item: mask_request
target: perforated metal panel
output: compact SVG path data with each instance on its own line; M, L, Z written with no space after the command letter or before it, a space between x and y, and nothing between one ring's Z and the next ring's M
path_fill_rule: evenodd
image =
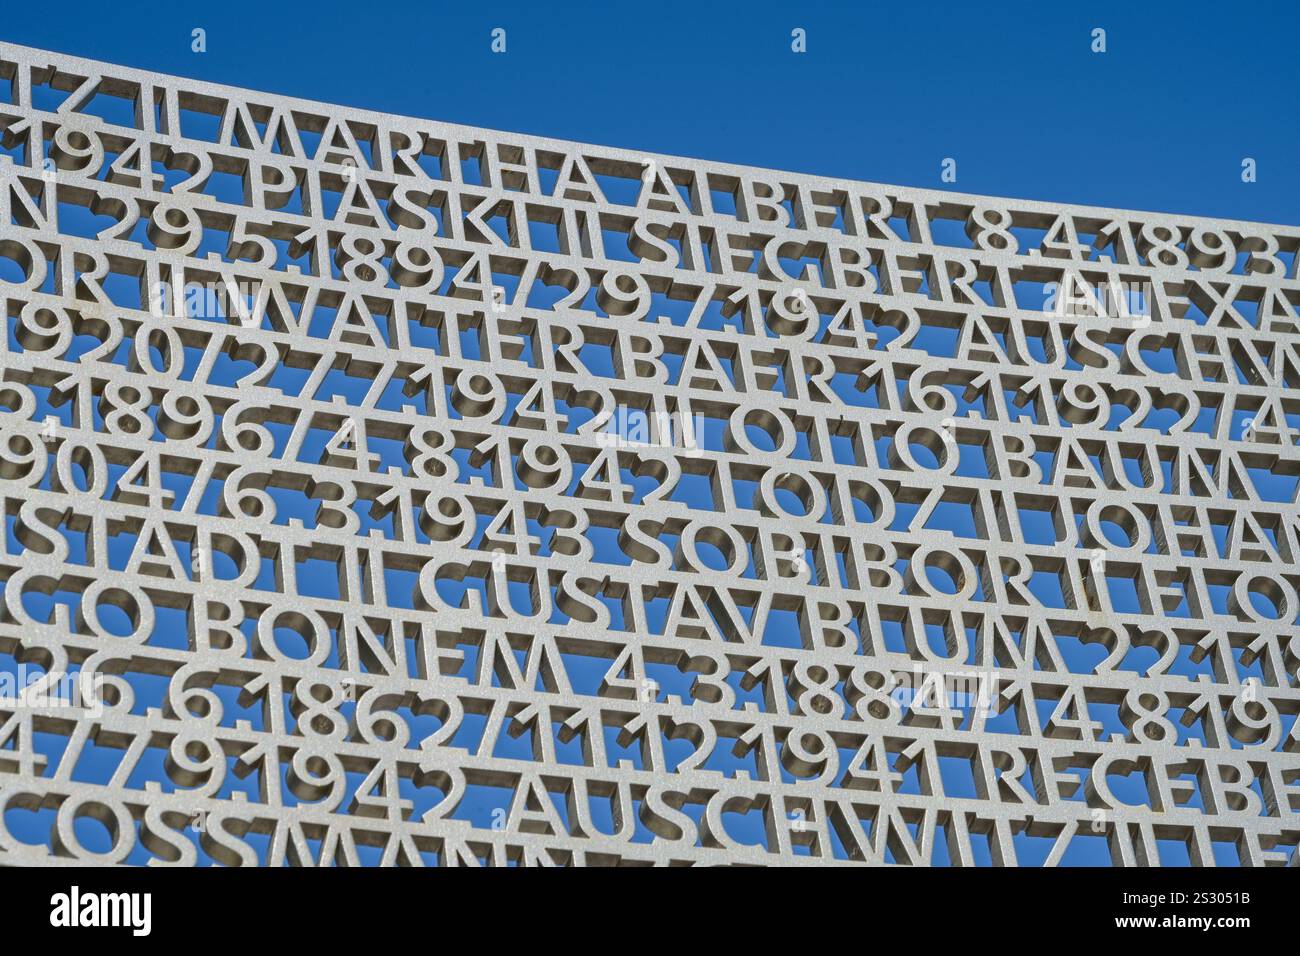
M1297 451L1300 368L1296 228L999 199L827 179L493 132L259 94L9 46L0 49L0 316L0 486L5 516L0 721L0 862L525 864L746 863L1296 863L1300 798Z

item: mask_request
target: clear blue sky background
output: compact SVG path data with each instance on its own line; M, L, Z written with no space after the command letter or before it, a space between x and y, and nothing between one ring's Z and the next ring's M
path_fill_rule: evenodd
M229 0L192 13L151 3L66 1L57 10L11 5L0 20L0 40L256 89L436 119L611 145L888 183L937 187L943 158L958 160L958 190L977 193L1300 224L1300 126L1294 96L1300 88L1299 11L1295 4L1195 3L1171 5L1004 3L683 3L411 3L279 3ZM7 813L6 824L25 841L45 842L55 811ZM475 787L464 803L465 816L482 827L509 796ZM111 776L118 755L91 754L86 779ZM1026 836L1016 847L1025 863L1048 852ZM104 850L107 837L85 820L85 844ZM1257 160L1258 182L1241 183L1242 157ZM505 55L489 51L494 27L508 31ZM807 31L808 53L791 52L791 29ZM1141 671L1156 655L1138 649L1124 666ZM207 30L207 53L191 52L191 29ZM1091 30L1107 30L1107 53L1091 53ZM1102 863L1105 847L1095 847L1066 862ZM1136 778L1110 784L1140 804ZM1190 676L1199 669L1183 653L1172 671ZM667 692L683 693L672 673L655 673ZM59 743L44 734L37 746L55 759ZM1181 862L1186 850L1161 843L1168 862ZM1113 593L1117 611L1136 610L1136 603ZM605 542L600 559L628 563ZM1107 732L1124 730L1116 714L1105 713ZM136 689L151 707L161 687ZM1236 862L1227 848L1214 846L1222 864ZM277 507L287 515L295 502L277 494ZM143 771L165 781L159 760ZM752 819L732 832L761 830ZM974 537L959 521L950 531ZM16 666L6 654L0 670Z
M1300 224L1300 116L1294 99L1300 87L1300 6L1292 2L1077 3L835 2L531 2L261 2L226 0L196 8L150 2L68 0L56 6L11 3L0 20L0 39L141 67L274 92L449 121L631 148L897 184L938 187L941 159L958 159L958 190L987 194ZM490 30L507 29L507 54L490 53ZM208 52L191 53L190 30L207 29ZM808 53L791 53L790 30L807 30ZM1258 161L1258 182L1241 183L1242 157ZM1107 53L1090 52L1092 28L1107 29Z

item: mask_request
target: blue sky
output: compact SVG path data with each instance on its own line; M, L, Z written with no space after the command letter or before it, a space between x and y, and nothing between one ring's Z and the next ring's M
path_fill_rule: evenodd
M1300 69L1294 46L1300 11L1294 3L1076 3L690 2L451 3L261 2L230 0L197 8L117 0L108 18L103 4L68 0L55 17L42 5L9 4L0 27L0 39L256 89L442 120L645 150L896 184L938 187L941 160L956 158L959 191L1300 225L1300 121L1293 105ZM191 52L190 30L207 30L208 52ZM491 30L506 29L507 53L491 53ZM791 52L791 29L807 31L807 53ZM1256 159L1258 182L1241 182L1241 161ZM1091 30L1106 29L1107 52L1092 53Z
M1285 4L1072 4L857 4L697 3L413 4L410 12L359 3L269 4L230 0L195 13L141 3L90 4L69 0L56 17L27 5L5 10L0 39L184 76L435 119L644 150L897 184L938 187L942 159L957 159L957 190L987 194L1300 224L1296 172L1300 135L1294 104L1300 64L1293 48L1300 12ZM500 797L475 792L466 803L466 814L482 826ZM191 52L191 29L207 30L207 53ZM506 29L506 54L491 53L491 30ZM1241 160L1256 160L1258 182L1241 182ZM791 52L791 30L806 30L807 53ZM1106 53L1091 53L1092 29L1106 29ZM1173 672L1193 672L1184 655ZM30 831L49 832L43 818Z

